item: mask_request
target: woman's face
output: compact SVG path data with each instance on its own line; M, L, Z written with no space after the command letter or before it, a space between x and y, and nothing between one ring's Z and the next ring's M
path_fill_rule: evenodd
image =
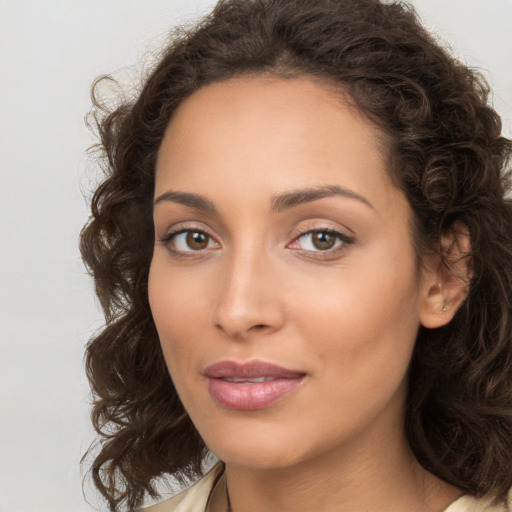
M403 194L390 183L376 130L327 86L305 78L244 77L210 85L196 92L179 107L166 131L157 162L154 216L156 241L149 279L150 304L172 380L191 419L211 451L228 464L261 468L284 468L316 457L372 447L372 440L402 442L407 370L421 318L422 302L428 291L427 278L417 265L411 239L411 210Z

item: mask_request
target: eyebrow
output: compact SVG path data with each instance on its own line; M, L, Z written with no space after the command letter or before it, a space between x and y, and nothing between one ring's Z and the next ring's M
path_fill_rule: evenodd
M338 196L357 200L374 210L373 205L364 197L349 189L335 185L327 185L314 188L306 188L284 193L273 197L271 201L271 207L272 211L279 212L293 208L302 204L312 202L324 198ZM197 194L178 191L167 191L154 200L153 206L165 201L169 201L181 204L201 211L216 212L217 210L213 202L203 196Z
M198 210L212 212L216 212L215 204L206 198L197 194L177 191L167 191L154 200L153 207L164 201L169 201L178 203Z
M273 198L271 207L273 211L280 212L297 206L302 204L329 197L338 196L357 200L374 210L373 205L364 197L349 189L335 185L327 185L314 188L307 188L281 194Z

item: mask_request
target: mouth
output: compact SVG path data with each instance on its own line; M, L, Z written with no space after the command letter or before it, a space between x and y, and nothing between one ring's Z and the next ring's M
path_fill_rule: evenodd
M306 373L263 362L255 361L241 364L231 361L224 361L210 366L205 369L204 374L208 381L208 388L211 396L218 405L225 408L246 411L257 410L267 408L291 394L305 379Z
M228 377L224 378L220 378L223 380L227 382L240 383L258 383L271 381L276 379L273 377L256 377L252 378L234 377Z

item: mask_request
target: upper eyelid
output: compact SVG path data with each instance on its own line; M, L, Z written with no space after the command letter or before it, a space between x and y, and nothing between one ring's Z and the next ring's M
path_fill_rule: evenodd
M187 232L196 232L203 233L209 236L213 236L206 229L195 227L190 227L184 226L186 227L182 227L174 229L170 229L167 234L170 235L174 235L181 234Z
M355 233L351 228L344 224L334 220L330 220L326 218L321 217L315 218L311 218L309 217L301 219L295 223L295 226L299 226L298 230L300 231L305 230L305 232L313 231L330 230L346 234L349 236L355 235ZM298 228L292 228L295 230Z
M316 225L302 226L294 230L296 234L290 233L291 239L293 241L300 237L309 233L322 232L327 232L339 235L343 238L354 241L355 237L354 231L349 228L345 226L334 226L327 224L327 220L322 222L324 223Z
M207 227L203 227L203 225L198 225L194 223L194 225L185 222L183 223L178 223L178 225L174 225L166 229L162 238L168 237L174 235L181 233L190 231L191 232L200 232L205 234L209 236L214 239L217 239L213 234L212 236L211 230Z
M346 237L349 238L349 235L348 235L341 230L336 228L324 226L325 227L309 228L303 230L299 230L299 231L295 237L296 238L297 238L306 234L322 232L326 232L336 234L338 234Z

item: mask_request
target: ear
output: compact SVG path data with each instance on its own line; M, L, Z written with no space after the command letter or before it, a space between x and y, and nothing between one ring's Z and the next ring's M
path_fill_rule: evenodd
M447 234L442 236L437 253L427 256L423 262L420 310L420 323L427 328L437 328L448 324L468 295L470 282L473 274L472 269L471 244L469 231L466 225L457 220L452 226Z

